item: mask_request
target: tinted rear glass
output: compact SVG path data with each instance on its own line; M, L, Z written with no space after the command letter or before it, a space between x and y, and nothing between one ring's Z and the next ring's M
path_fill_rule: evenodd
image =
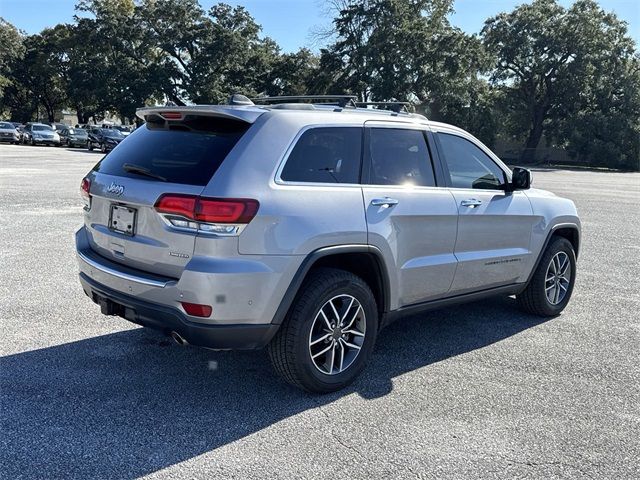
M287 181L321 183L359 183L362 135L362 128L356 127L323 127L310 129L303 133L293 149L281 174L281 179Z
M52 127L45 125L33 125L32 128L33 131L53 131Z
M203 186L207 184L230 151L246 131L250 125L242 122L205 117L187 117L183 122L147 122L128 136L94 167L94 171L108 174L153 181L159 181L152 178L124 170L123 165L127 164L145 169L157 176L163 177L168 182Z

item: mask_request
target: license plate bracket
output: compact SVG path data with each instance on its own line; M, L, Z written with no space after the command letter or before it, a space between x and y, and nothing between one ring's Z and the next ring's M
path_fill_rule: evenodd
M110 209L109 228L114 231L121 233L125 235L132 236L135 234L136 221L137 217L137 210L133 208L124 205L112 204Z

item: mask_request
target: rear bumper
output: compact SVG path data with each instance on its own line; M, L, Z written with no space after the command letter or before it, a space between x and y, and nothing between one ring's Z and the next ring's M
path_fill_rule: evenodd
M180 310L162 305L149 302L118 292L96 282L83 273L79 273L80 281L85 292L93 301L101 306L103 313L122 317L134 323L161 331L167 334L174 331L184 338L189 344L212 349L256 349L264 347L275 334L279 326L271 324L251 325L246 324L232 325L208 325L191 323Z

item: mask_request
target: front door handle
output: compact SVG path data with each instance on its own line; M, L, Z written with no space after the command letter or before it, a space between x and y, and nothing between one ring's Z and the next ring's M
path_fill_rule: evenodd
M396 199L391 198L387 197L383 197L385 198L378 198L372 199L371 204L373 206L379 206L390 207L398 204L400 202Z
M482 201L481 200L473 199L469 199L465 200L461 200L461 206L472 208L474 208L481 205Z

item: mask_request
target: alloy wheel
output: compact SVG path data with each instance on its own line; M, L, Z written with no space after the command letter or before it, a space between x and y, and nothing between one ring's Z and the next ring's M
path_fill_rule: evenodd
M558 305L563 301L569 289L572 271L569 257L566 252L560 251L553 256L547 268L545 276L545 292L547 299L551 305Z
M313 365L321 372L328 375L336 375L344 371L351 366L359 354L364 343L366 331L366 320L364 310L358 300L351 295L341 294L330 299L320 308L314 319L309 336L308 346Z

